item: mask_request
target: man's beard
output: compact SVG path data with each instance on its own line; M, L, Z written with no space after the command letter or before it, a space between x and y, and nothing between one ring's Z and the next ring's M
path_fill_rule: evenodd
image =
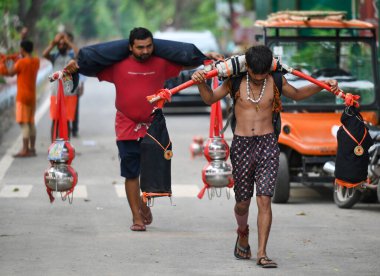
M148 60L151 56L151 54L143 54L139 56L135 55L133 56L139 61L144 61Z
M67 49L58 49L58 51L61 55L65 55L67 51Z

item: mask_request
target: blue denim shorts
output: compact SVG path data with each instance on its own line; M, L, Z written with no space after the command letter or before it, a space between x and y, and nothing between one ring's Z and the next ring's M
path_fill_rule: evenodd
M119 153L119 157L120 165L121 176L127 179L133 179L139 177L141 169L140 166L140 144L142 139L138 140L140 141L134 140L125 140L117 141L117 145Z

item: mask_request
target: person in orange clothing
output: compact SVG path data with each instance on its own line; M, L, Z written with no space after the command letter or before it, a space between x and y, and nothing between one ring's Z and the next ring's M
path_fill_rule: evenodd
M13 157L25 157L36 156L35 144L36 138L36 130L34 120L36 105L36 81L40 63L39 58L32 56L33 48L34 47L32 42L28 40L25 40L20 43L20 51L22 58L16 61L14 65L8 68L3 63L0 70L1 74L9 76L17 75L17 84L16 107L16 121L20 126L22 130L23 142L23 148Z
M78 49L68 36L67 33L59 33L43 52L43 56L52 62L53 66L53 72L61 70L66 66L69 61L75 58L78 53ZM69 92L65 91L64 99L65 103L67 120L68 121L69 137L71 136L70 122L72 123L75 119L75 115L77 106L78 96L78 91L74 90L73 92ZM52 83L50 111L50 116L52 120L51 133L51 138L53 141L54 133L53 135L55 122L57 119L57 100L58 82ZM50 53L55 46L57 48L57 52Z

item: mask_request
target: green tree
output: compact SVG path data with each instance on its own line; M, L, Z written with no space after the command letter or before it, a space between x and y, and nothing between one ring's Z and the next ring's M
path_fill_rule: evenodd
M21 25L29 28L31 38L41 50L51 40L61 27L71 32L78 38L103 41L118 38L127 37L131 29L136 26L142 26L154 31L171 27L179 29L208 29L219 35L216 27L217 15L215 11L215 0L208 1L198 0L110 0L106 1L100 0L73 1L65 0L0 0L0 15L7 13L20 19ZM0 39L3 35L4 30L0 30Z

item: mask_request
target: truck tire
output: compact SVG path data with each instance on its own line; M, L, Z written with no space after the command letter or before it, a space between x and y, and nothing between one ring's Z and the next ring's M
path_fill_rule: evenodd
M344 187L340 188L335 187L334 196L334 201L335 203L339 208L348 209L358 202L361 198L362 193L358 190L349 191L348 189ZM353 194L350 196L349 192Z
M287 157L284 153L280 153L279 162L279 169L276 182L274 193L272 200L273 203L287 203L289 199L290 191L290 184L289 167Z

